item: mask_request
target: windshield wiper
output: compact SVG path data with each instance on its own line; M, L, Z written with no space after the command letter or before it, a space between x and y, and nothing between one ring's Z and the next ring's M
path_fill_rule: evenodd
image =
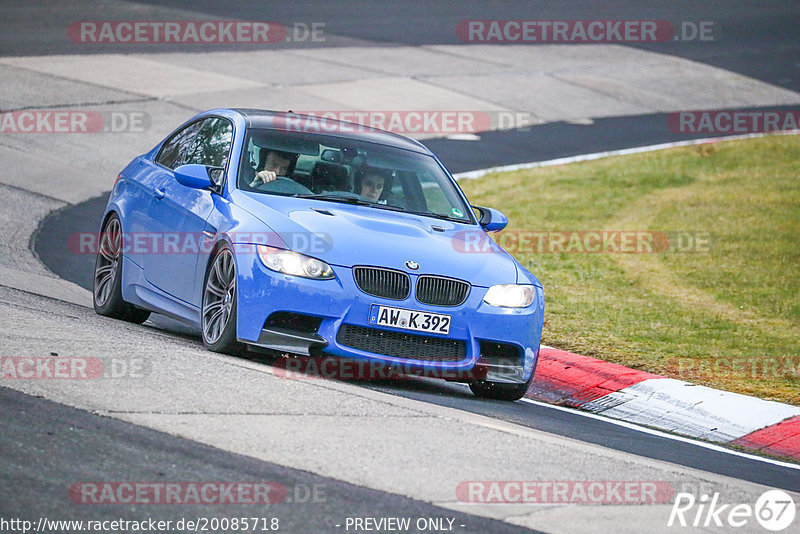
M299 194L293 195L294 197L337 202L360 205L375 205L373 202L355 197L332 194L321 193L319 194Z
M469 220L467 219L454 217L442 214L438 214L433 212L427 211L406 211L406 213L431 217L448 221L461 223L468 224Z
M382 204L363 199L357 196L349 196L332 193L319 193L317 194L296 194L291 196L299 198L304 198L337 202L358 205L370 206L376 208L416 215L426 216L458 223L469 223L469 220L436 213L428 211L413 211L402 208L402 207L389 204Z

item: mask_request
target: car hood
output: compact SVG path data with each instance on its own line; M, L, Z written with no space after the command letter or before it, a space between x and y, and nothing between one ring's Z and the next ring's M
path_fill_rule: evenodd
M516 283L518 279L516 261L493 241L478 226L364 206L297 198L239 192L235 202L267 226L272 237L280 237L285 247L339 266L372 265L401 270L414 274L436 274L467 280L474 285L487 287L499 283ZM419 265L418 270L409 269L406 262L414 262ZM279 245L274 238L269 243Z

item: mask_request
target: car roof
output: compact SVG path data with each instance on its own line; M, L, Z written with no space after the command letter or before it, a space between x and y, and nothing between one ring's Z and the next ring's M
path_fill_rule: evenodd
M404 136L373 128L365 125L316 116L312 116L288 112L241 108L233 108L229 110L241 115L244 119L248 128L283 129L287 131L325 135L380 144L427 154L432 154L422 143ZM296 119L295 126L282 128L280 126L290 119ZM325 127L320 129L317 125L324 120ZM296 124L306 124L297 128ZM338 130L337 126L342 126Z

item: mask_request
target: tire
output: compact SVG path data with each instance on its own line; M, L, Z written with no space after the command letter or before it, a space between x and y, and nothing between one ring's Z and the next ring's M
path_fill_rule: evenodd
M202 336L205 347L214 352L236 355L241 354L244 348L242 344L237 341L236 331L237 301L236 269L233 254L229 247L223 246L214 257L209 266L204 285L202 309Z
M535 368L531 373L530 377L525 383L517 384L500 383L482 380L476 380L469 383L469 387L476 397L481 398L505 401L515 401L520 399L524 396L532 382L535 372Z
M93 307L97 314L138 324L145 322L152 312L138 308L123 300L121 291L123 262L121 222L116 214L112 214L105 223L101 232L93 279Z

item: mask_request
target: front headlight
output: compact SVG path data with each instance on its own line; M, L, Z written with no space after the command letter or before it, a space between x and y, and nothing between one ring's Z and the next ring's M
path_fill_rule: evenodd
M484 302L492 306L501 307L522 308L531 305L535 296L535 286L531 285L504 284L490 287L483 299Z
M330 266L323 261L288 250L272 247L265 245L257 245L256 247L258 256L261 261L268 269L285 274L314 279L333 279L334 275Z

